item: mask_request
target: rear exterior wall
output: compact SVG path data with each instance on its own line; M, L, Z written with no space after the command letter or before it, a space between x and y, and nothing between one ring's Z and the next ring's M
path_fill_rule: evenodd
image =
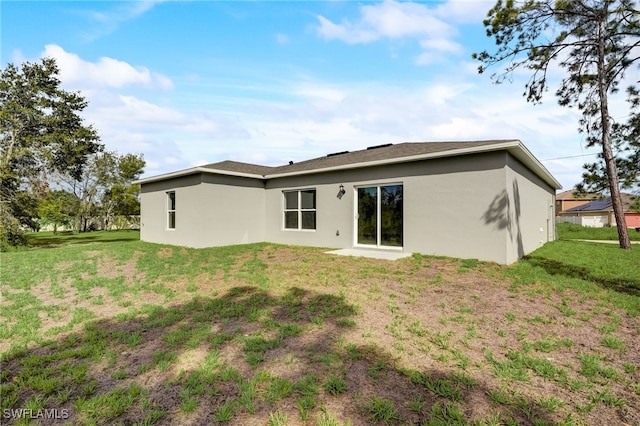
M264 241L264 183L259 180L219 175L197 174L163 181L143 184L141 190L141 239L145 241L198 248L260 242ZM175 215L175 229L168 229L168 197L167 192L175 191L176 206Z
M506 194L508 198L507 208L504 212L508 219L506 224L507 264L515 262L525 255L537 249L547 242L555 240L555 190L524 166L521 162L511 155L507 155L506 180Z
M554 221L554 190L506 152L494 152L381 166L260 180L211 174L199 174L141 185L141 239L152 242L193 247L207 247L268 241L275 243L334 248L351 248L356 246L357 188L363 186L402 184L403 191L403 251L462 258L474 258L506 264L511 263L553 238ZM288 230L284 228L284 190L316 189L316 230ZM170 190L176 193L176 227L172 230L167 228L167 194ZM337 195L341 184L346 192L340 199Z
M526 183L528 176L521 170L513 172L508 164L514 160L505 152L472 155L311 175L273 179L266 182L265 240L278 243L338 248L350 248L355 246L356 196L357 187L384 184L403 184L403 217L404 251L509 263L515 261L521 252L527 252L540 246L540 227L548 223L548 202L553 203L553 189L538 180L533 186ZM295 189L317 189L317 226L315 231L285 230L283 224L283 191ZM519 201L528 209L534 204L542 204L529 212L516 214L513 190L515 184L520 190L520 197L534 196L535 201ZM341 184L346 192L340 200L337 196Z

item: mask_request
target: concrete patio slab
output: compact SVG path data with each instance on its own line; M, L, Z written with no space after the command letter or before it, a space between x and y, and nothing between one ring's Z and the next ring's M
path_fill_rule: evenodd
M393 260L397 260L403 258L408 257L412 255L412 253L403 252L399 251L381 250L368 249L350 248L352 249L342 249L329 251L324 253L346 256L351 256L373 258L378 259Z

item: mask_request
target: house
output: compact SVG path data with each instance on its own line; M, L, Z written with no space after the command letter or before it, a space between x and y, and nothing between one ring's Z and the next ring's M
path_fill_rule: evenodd
M603 197L599 194L591 193L581 194L574 190L568 190L556 194L556 215L563 211L579 206L583 205L592 201L601 199Z
M584 226L593 227L616 226L616 222L613 210L611 197L607 197L599 200L595 200L585 204L577 206L559 213L558 221L572 223ZM623 193L621 194L626 224L628 228L640 228L640 213L632 211L631 206L635 199L634 195Z
M386 144L352 152L344 151L306 161L275 167L225 161L142 179L136 182L141 184L141 240L152 242L200 248L204 247L263 242L345 249L357 248L477 259L509 264L555 238L555 190L562 187L519 140L493 140L469 142L431 142Z

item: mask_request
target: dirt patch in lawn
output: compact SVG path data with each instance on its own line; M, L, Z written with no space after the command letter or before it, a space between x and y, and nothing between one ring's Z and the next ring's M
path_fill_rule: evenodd
M123 277L126 284L131 285L137 282L143 281L145 277L143 273L138 272L137 267L138 259L145 253L139 252L134 252L131 258L124 262L117 262L115 259L103 256L98 259L97 266L97 276L100 277L111 279Z
M159 250L158 250L156 254L159 258L168 258L173 257L173 252L174 252L173 248L163 248Z
M89 365L86 381L70 387L69 403L48 399L49 408L69 408L74 419L84 418L72 402L136 384L145 390L134 405L116 418L100 419L107 423L140 423L153 407L162 412L154 424L210 424L222 419L227 406L232 412L226 425L265 424L273 413L286 415L289 425L314 425L325 415L353 425L451 423L459 419L480 424L550 424L565 421L569 424L640 424L640 339L640 321L596 298L570 289L559 290L539 284L519 287L504 278L505 268L492 264L417 256L396 261L326 255L319 250L269 245L237 254L232 265L208 267L206 260L191 275L149 284L138 268L143 256L138 251L123 263L96 252L89 257L96 265L97 277L108 281L81 294L72 279L62 280L54 290L49 280L31 288L43 305L57 304L64 307L59 315L42 316L43 331L68 324L74 308L82 307L96 314L95 333L101 356L52 361L46 366L57 372L67 362ZM18 357L3 362L4 380L21 384L24 358ZM193 264L187 249L161 248L156 258ZM114 320L117 314L134 312L146 305L157 305L126 320ZM55 346L34 348L31 354L51 355L62 350ZM113 298L108 280L126 283ZM34 394L31 389L18 394L18 406ZM81 347L83 332L76 328L79 343L67 343L72 349ZM56 337L58 346L65 347L67 333ZM87 383L95 382L95 390L85 395ZM59 268L78 268L77 263L69 262ZM306 412L300 404L311 403ZM310 395L312 403L300 401Z

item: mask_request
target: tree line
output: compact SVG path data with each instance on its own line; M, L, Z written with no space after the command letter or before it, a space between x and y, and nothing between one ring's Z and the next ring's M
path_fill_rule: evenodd
M65 175L58 175L53 178L53 190L50 185L41 193L33 192L37 201L37 207L31 214L36 213L32 229L37 231L40 225L52 225L55 234L59 226L71 227L80 232L86 232L93 229L93 221L98 217L106 229L119 216L140 215L140 204L138 199L139 185L132 185L132 181L140 177L146 164L141 155L128 154L122 155L115 152L106 151L90 156L87 161L87 165L81 179L77 180Z
M577 127L586 137L587 145L601 147L598 161L584 166L583 181L576 186L579 191L605 192L611 195L621 249L631 249L621 196L621 189L638 189L640 169L640 92L637 79L627 76L633 68L637 73L640 57L640 17L634 0L498 0L483 21L487 36L495 40L495 50L474 53L473 57L480 62L479 73L497 65L505 65L491 77L497 84L507 80L514 72L524 70L531 73L523 94L528 102L539 103L550 88L550 71L560 70L563 77L554 92L561 107L575 108L583 114ZM79 230L86 230L87 218L99 211L108 218L110 214L135 211L137 188L130 182L142 174L144 162L141 156L105 152L95 128L84 124L78 113L86 108L88 102L78 93L61 90L56 61L47 57L39 63L26 63L19 67L9 64L0 74L0 245L18 244L23 240L22 229L35 226L35 217L56 223L74 216ZM610 112L609 99L622 89L626 91L629 112L626 121L616 121Z
M26 243L25 230L38 230L43 224L51 224L56 230L60 225L73 226L79 231L87 231L90 217L101 216L106 223L115 215L139 215L138 186L130 183L142 175L145 165L144 156L106 151L95 128L85 124L80 114L89 104L80 93L63 90L59 78L59 69L54 59L46 57L37 63L26 62L18 66L9 63L0 73L0 249Z

